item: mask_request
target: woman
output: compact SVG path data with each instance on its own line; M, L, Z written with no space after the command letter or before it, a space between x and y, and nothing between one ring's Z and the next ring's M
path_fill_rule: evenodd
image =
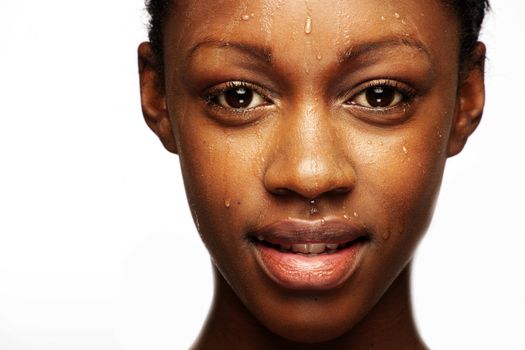
M421 349L426 348L414 324L410 304L410 260L429 223L447 158L458 154L480 121L484 103L484 45L476 41L487 3L483 1L288 1L152 1L147 4L152 17L151 42L140 44L139 53L142 106L146 121L168 150L179 155L189 203L197 227L213 261L216 279L215 299L207 322L195 344L195 349Z

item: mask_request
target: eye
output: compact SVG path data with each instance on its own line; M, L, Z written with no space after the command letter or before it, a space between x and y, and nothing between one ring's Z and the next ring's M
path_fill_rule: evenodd
M267 104L267 100L253 88L244 82L228 82L225 87L221 88L209 97L209 101L222 107L237 110L245 110L250 109Z
M353 97L346 103L372 109L385 109L395 107L410 100L412 93L409 89L401 86L397 83L391 82L372 82Z

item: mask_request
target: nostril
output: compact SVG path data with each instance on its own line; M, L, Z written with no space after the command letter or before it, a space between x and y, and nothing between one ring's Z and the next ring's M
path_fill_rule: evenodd
M351 191L351 187L347 186L342 186L344 187L338 187L328 192L335 195L339 195L347 193Z
M282 187L280 188L276 188L271 191L272 192L276 195L285 196L291 194L292 191L286 188Z

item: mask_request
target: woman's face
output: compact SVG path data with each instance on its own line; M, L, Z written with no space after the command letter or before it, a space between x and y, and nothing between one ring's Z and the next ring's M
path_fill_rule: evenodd
M165 101L173 134L167 135L167 120L156 130L163 139L179 154L190 207L199 231L217 269L250 312L270 330L288 339L318 341L337 337L361 321L409 263L416 246L429 224L447 156L458 153L467 135L456 135L462 107L458 83L458 32L456 20L438 1L376 0L255 0L251 1L227 0L219 1L181 1L168 19L165 34Z

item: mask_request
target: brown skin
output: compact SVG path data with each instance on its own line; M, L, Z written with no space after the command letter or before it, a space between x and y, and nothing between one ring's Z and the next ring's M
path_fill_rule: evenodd
M216 278L216 292L210 316L194 348L198 349L424 349L414 324L410 304L410 260L430 221L447 157L458 154L480 121L484 102L483 60L485 47L479 43L472 61L466 63L465 74L459 75L459 36L456 18L437 1L377 0L223 1L182 1L168 18L165 35L164 80L158 74L158 64L148 43L140 44L139 54L142 106L146 121L169 151L179 154L190 207L203 240L213 260ZM366 227L370 234L357 270L340 287L324 291L287 289L274 283L258 266L247 234L257 228L288 217L311 220L330 216L351 220ZM259 103L239 113L220 103L219 97L229 81L245 81L262 97ZM376 82L394 84L402 101L387 109L367 107L363 91ZM304 30L308 16L311 20L311 34Z

